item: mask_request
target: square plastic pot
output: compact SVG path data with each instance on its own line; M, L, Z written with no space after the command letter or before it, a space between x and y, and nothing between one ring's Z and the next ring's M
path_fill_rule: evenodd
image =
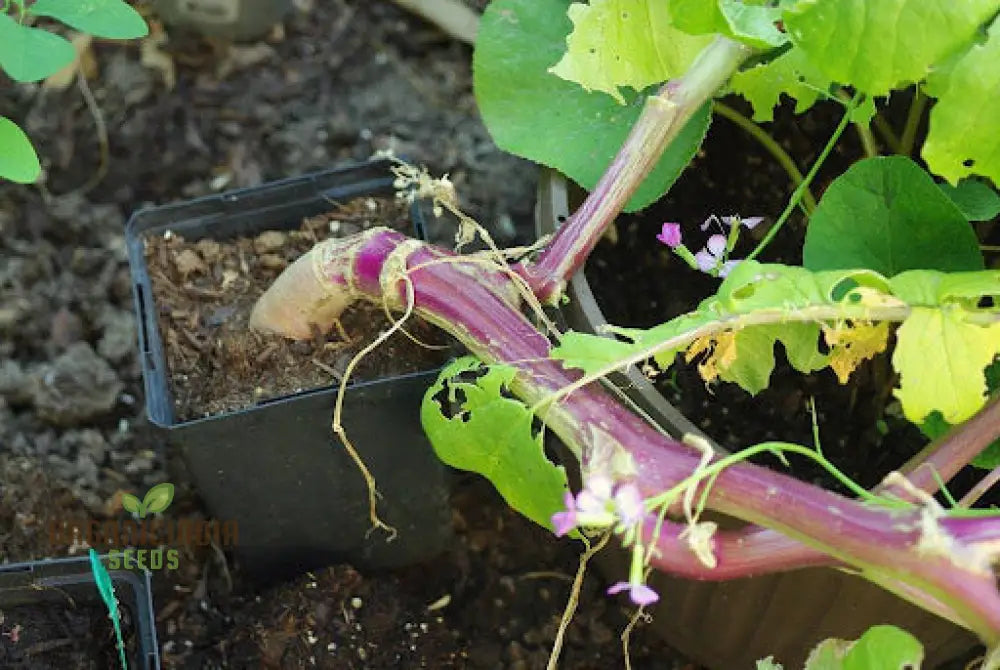
M872 625L890 623L909 631L925 645L925 667L934 668L973 649L978 642L970 632L901 599L859 577L829 568L809 568L789 572L722 582L704 582L673 577L663 573L653 573L649 583L660 595L660 602L652 608L652 628L672 646L695 661L715 670L756 667L756 660L771 655L786 668L801 668L811 648L826 638L856 639ZM672 436L694 433L712 441L663 397L642 374L634 369L608 377ZM536 208L536 234L551 234L570 213L570 195L565 177L551 170L541 171ZM594 334L607 323L583 272L578 272L566 289L570 301L559 310L568 329ZM594 558L602 570L615 581L628 572L630 557L624 551L603 551ZM738 528L743 522L716 514L711 518L725 528ZM711 442L720 454L726 451Z
M78 608L84 606L96 606L103 617L108 616L91 571L89 557L84 557L42 560L0 566L0 610L5 616L4 631L18 623L18 609L27 607ZM130 670L158 670L160 665L149 573L145 571L109 570L116 597L124 616L131 620L137 639L136 651L126 657ZM22 641L25 645L39 643L45 640ZM107 567L107 558L102 558Z
M189 240L204 238L222 239L299 226L301 219L331 210L331 202L345 202L357 197L393 194L387 161L372 161L137 213L128 221L126 235L139 333L140 354L149 420L166 431L169 447L180 451L213 518L221 522L237 521L238 537L234 551L251 577L276 579L345 560L360 568L390 568L426 560L441 552L452 535L446 470L434 454L420 426L419 411L423 392L435 380L438 369L350 384L345 399L342 425L378 484L380 516L399 531L391 543L382 531L370 532L367 490L360 472L330 428L337 386L329 386L267 401L250 408L195 420L179 421L175 415L163 345L142 240L171 231ZM419 211L414 208L415 234L422 235Z

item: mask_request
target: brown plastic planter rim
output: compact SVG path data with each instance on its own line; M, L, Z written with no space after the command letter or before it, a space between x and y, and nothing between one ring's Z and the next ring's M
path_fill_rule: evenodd
M828 568L810 568L791 572L724 582L700 582L656 574L652 584L661 594L652 625L658 634L682 653L712 669L725 670L755 667L755 660L771 655L786 668L801 667L809 650L826 637L853 639L873 624L892 623L912 632L925 646L925 667L932 668L970 651L977 642L970 632L927 612L854 575ZM632 368L609 379L670 434L678 437L689 432L704 437L719 452L726 453L662 396L638 370ZM536 203L536 232L540 235L552 233L571 211L566 178L554 170L541 170ZM570 301L559 310L569 328L596 334L607 322L582 271L573 276L566 291ZM613 554L597 563L616 580L626 571L624 556Z

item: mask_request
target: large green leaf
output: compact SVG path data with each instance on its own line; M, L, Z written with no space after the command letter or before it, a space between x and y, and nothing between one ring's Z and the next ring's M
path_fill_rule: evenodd
M63 38L41 29L24 26L8 15L0 14L0 65L12 79L22 82L39 81L60 70L76 58L76 52L72 44Z
M540 435L534 435L532 427L533 416L523 403L503 393L516 372L512 367L494 366L486 368L473 357L465 357L452 363L441 372L438 381L426 392L421 409L422 425L438 457L452 467L479 473L489 479L510 506L542 527L552 530L551 516L563 508L563 498L568 486L565 470L546 459ZM447 409L456 410L445 415L442 406L442 395L446 398Z
M943 271L978 270L984 268L975 233L962 213L923 170L908 158L896 156L873 158L858 162L831 184L809 222L803 253L803 265L814 270L867 267L889 277L909 269L935 269Z
M23 131L12 121L4 117L0 117L0 177L20 183L32 183L38 178L41 172L39 161L30 141Z
M54 18L78 30L100 37L115 39L133 39L148 35L148 26L140 14L123 0L37 0L30 8L30 12L36 15Z
M571 23L566 14L570 0L494 0L482 17L473 60L475 93L482 117L494 140L502 149L559 170L586 188L592 189L613 159L641 111L645 96L628 91L623 92L626 104L621 106L605 93L586 91L577 84L560 78L548 70L563 56ZM629 202L627 211L639 210L654 201L674 182L696 151L708 127L711 112L707 103L688 123Z
M932 90L939 99L931 110L928 133L921 154L931 170L954 183L972 173L992 178L995 185L1000 186L1000 133L997 128L1000 117L1000 20L991 27L986 43L972 47L937 80Z
M806 53L811 62L831 80L847 85L873 96L886 95L892 90L924 79L933 65L973 39L979 27L1000 8L1000 0L802 0L784 12L784 24L794 43Z

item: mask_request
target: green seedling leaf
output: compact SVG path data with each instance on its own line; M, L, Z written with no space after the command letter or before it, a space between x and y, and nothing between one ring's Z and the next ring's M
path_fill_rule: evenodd
M54 18L78 30L100 37L112 39L132 39L147 36L149 31L146 22L138 12L122 0L36 0L29 10L32 14Z
M116 636L120 663L123 670L128 668L123 637L120 622L119 606L114 591L113 583L109 574L101 561L100 557L92 547L89 551L89 557L92 574L95 580L96 587L112 621Z
M662 0L590 0L589 4L574 3L569 6L568 16L574 27L566 39L566 53L550 71L563 79L579 84L588 91L601 91L611 96L621 105L627 104L618 87L626 86L639 90L682 74L702 49L711 41L711 37L689 35L673 26L670 5Z
M70 41L41 29L24 26L7 14L0 14L0 65L14 81L25 82L39 81L58 71L76 59L76 52Z
M781 8L758 5L747 4L740 0L670 0L670 9L676 28L691 35L712 34L721 34L758 49L767 49L780 46L789 40L775 25L781 14Z
M966 176L974 174L990 177L995 185L1000 185L1000 134L996 130L996 120L1000 115L1000 22L994 21L985 43L972 46L940 79L931 90L939 99L930 112L928 134L921 153L930 170L954 184Z
M447 366L424 396L421 413L423 427L438 457L449 466L482 474L490 481L510 506L542 527L552 530L551 516L563 508L563 498L569 484L564 469L546 459L541 436L534 433L532 425L533 417L523 403L505 394L517 371L509 366L484 366L473 357L464 357ZM442 399L453 410L448 417L442 410Z
M984 370L1000 352L1000 323L983 326L967 322L959 310L939 310L916 306L897 331L897 342L892 364L900 374L900 386L894 394L901 401L905 417L917 424L922 424L931 412L938 410L947 423L956 424L970 417L984 404L987 394Z
M38 158L30 141L24 132L12 121L4 117L0 117L0 177L23 184L32 183L37 180L41 173L41 167Z
M937 185L963 213L969 221L988 221L1000 214L1000 195L986 183L977 179L970 178L961 180L956 187L944 182Z
M123 493L121 499L121 503L124 510L139 518L143 518L147 515L147 510L143 502L138 499L135 495L127 493Z
M856 641L849 641L832 638L823 641L815 648L807 659L804 670L919 670L924 655L922 646L918 640L906 631L891 625L877 625L869 629Z
M829 80L848 85L871 96L885 96L892 90L923 80L933 65L974 39L978 30L1000 7L1000 0L836 0L801 0L783 13L784 25L794 44L803 50L808 58Z
M814 270L864 267L890 277L909 269L935 269L943 271L979 270L983 268L983 260L974 231L962 213L923 170L907 157L895 156L866 159L856 163L830 185L809 222L803 252L803 265Z
M770 61L736 73L730 80L730 89L746 98L753 106L753 119L758 122L773 121L773 110L780 103L781 95L787 95L796 101L794 112L800 114L811 108L820 96L825 95L832 83L823 73L810 63L801 49L794 47L785 53Z
M497 145L506 151L559 170L587 189L593 188L622 145L631 127L639 116L645 96L628 90L620 92L626 103L622 106L606 93L585 91L581 86L552 74L549 70L564 54L571 23L566 14L570 0L494 0L483 14L473 59L474 90L483 120ZM710 119L710 106L706 104L687 124L628 203L626 211L641 209L659 198L677 178L690 161L705 135Z
M170 483L164 482L154 486L148 491L144 497L143 503L149 513L161 513L169 506L172 501L174 494L174 485Z

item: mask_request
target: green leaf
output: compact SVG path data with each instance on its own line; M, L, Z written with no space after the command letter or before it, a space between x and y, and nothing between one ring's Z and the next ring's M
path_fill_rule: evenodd
M789 40L775 25L781 14L781 8L746 4L740 0L670 0L670 11L677 28L691 35L710 34L721 34L758 49L777 48Z
M574 3L568 7L568 16L574 27L566 39L566 50L561 59L550 71L565 80L579 84L588 91L601 91L610 95L620 104L626 103L618 88L625 86L638 90L683 74L701 50L711 42L711 36L692 36L674 27L668 3L661 0L590 0L590 4Z
M894 367L900 374L900 386L894 393L901 402L905 416L914 423L921 424L935 410L940 411L944 421L954 425L970 417L984 404L987 394L984 370L1000 352L1000 323L982 326L967 322L959 311L914 307L910 315L897 330L897 343L892 359Z
M133 515L139 518L145 517L147 513L145 506L136 496L128 493L123 493L122 495L121 502L123 509Z
M756 670L783 670L783 666L773 660L773 656L769 656L756 662Z
M813 270L863 267L891 276L910 269L936 269L944 271L977 270L984 266L975 233L965 217L920 167L906 157L894 156L867 159L856 163L830 185L809 222L803 253L803 264Z
M956 187L944 182L937 185L963 213L969 221L988 221L1000 214L1000 195L986 183L977 179L971 178L960 181Z
M21 129L12 121L4 117L0 117L0 177L24 184L31 183L37 180L41 173L39 160L29 139Z
M169 506L173 499L174 493L174 485L170 483L165 482L154 486L146 493L143 502L149 513L161 513Z
M569 486L564 468L555 465L545 457L541 435L534 434L532 427L533 416L520 401L504 396L504 390L514 378L516 370L508 366L482 366L475 358L465 357L447 366L424 396L421 413L423 427L438 457L449 466L479 473L489 479L510 506L542 527L552 530L551 516L563 508L563 497ZM446 396L449 405L458 405L460 409L448 417L442 411L441 396ZM475 375L475 380L466 380L471 375Z
M89 552L89 557L92 575L94 576L96 586L104 604L113 618L117 615L118 604L114 592L113 584L109 574L101 561L100 557L94 549L90 547Z
M138 12L122 0L38 0L29 8L32 14L54 18L78 30L100 37L112 39L132 39L146 36L149 32L146 22Z
M41 29L24 26L8 15L0 14L0 65L13 80L21 82L29 82L41 80L60 70L76 58L76 52L72 44L63 38Z
M939 98L930 113L928 133L921 154L931 171L954 183L966 176L976 174L989 177L995 185L1000 185L1000 135L997 131L997 120L1000 116L1000 21L995 21L984 44L972 46L936 84L932 90Z
M969 463L973 466L987 470L992 470L1000 466L1000 437L989 445ZM930 439L934 440L948 432L953 427L944 420L939 411L933 411L920 426L921 431ZM986 382L987 390L991 397L995 397L1000 390L1000 357L997 357L984 371Z
M587 189L592 189L619 150L642 108L644 96L627 91L623 94L627 103L624 107L604 93L590 92L549 72L565 51L565 39L572 26L565 13L569 0L493 0L482 17L473 60L475 94L484 121L497 145L504 150L559 170ZM676 179L693 156L705 135L710 117L710 107L707 103L688 123L629 202L626 211L641 209L659 198Z
M809 109L821 95L825 95L831 85L831 81L806 59L804 52L800 49L794 47L782 55L766 63L736 73L730 80L730 89L746 98L753 107L753 119L758 122L773 121L773 110L780 102L781 95L786 95L797 101L794 110L797 115Z
M924 79L933 65L973 39L981 25L1000 8L1000 0L839 0L802 0L783 12L784 24L793 42L804 51L809 59L829 80L853 87L872 96L885 96L892 90Z
M923 648L919 641L906 631L890 625L877 625L870 628L856 641L849 641L832 638L822 641L812 652L807 659L804 670L918 670L923 660Z

